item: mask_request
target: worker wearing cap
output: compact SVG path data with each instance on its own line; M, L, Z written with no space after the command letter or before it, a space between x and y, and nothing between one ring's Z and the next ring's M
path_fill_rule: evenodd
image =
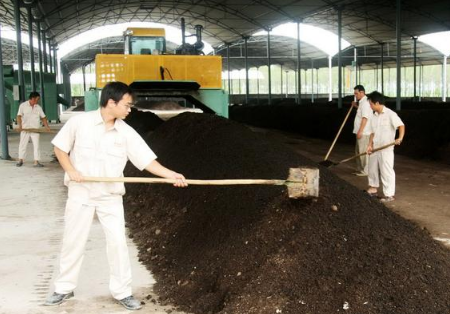
M55 148L55 154L65 172L64 182L68 189L68 199L66 204L64 236L60 260L60 273L55 282L55 291L46 301L45 305L57 305L74 296L73 292L77 285L78 277L83 259L85 246L95 213L105 231L110 275L109 287L113 297L129 310L141 309L141 303L132 296L131 281L131 272L125 231L124 210L121 197L125 192L124 183L83 182L83 176L102 177L122 177L124 168L128 159L140 170L145 170L162 177L176 180L175 187L187 187L184 176L166 168L156 161L156 156L139 134L122 120L128 115L132 106L132 93L128 85L120 82L113 82L106 85L102 90L99 110L88 112L70 119L52 141Z
M39 145L40 135L39 133L26 131L26 129L39 129L41 120L47 130L50 130L46 116L42 109L38 104L40 98L40 94L36 92L31 92L29 96L29 100L21 104L18 110L17 117L18 131L20 131L20 140L18 154L19 162L15 165L18 167L22 167L26 154L27 146L31 137L34 153L34 167L44 167L39 161L40 159L40 150Z
M395 142L395 145L400 145L403 140L405 133L405 127L403 122L395 112L385 106L385 97L380 93L375 91L368 95L369 102L374 114L371 121L369 129L371 133L367 150L367 153L370 154L368 180L369 186L367 193L372 196L376 196L379 186L380 180L382 184L384 197L380 200L383 202L395 201L395 183L394 160L394 147L392 146L372 153L373 149ZM395 140L397 128L399 131L399 136Z
M370 134L369 128L368 127L373 113L366 95L365 94L365 89L362 85L358 85L354 87L354 95L357 101L352 102L353 107L357 108L357 110L354 121L354 125L353 132L356 137L355 154L358 155L365 152L368 146ZM356 163L356 171L354 174L358 176L368 176L368 162L369 158L367 154L366 154L355 159Z

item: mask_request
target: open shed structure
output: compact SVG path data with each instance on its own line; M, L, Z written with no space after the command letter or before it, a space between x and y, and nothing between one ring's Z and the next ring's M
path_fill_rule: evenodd
M85 1L14 0L2 2L0 9L2 26L30 32L37 38L39 28L44 51L43 63L52 66L53 58L45 58L49 50L54 57L58 47L66 41L81 33L101 26L132 22L151 22L180 27L180 18L185 17L189 29L200 23L204 28L204 40L212 46L215 53L224 56L224 68L229 71L273 64L282 64L284 68L297 71L297 94L302 94L300 69L328 67L331 62L339 68L337 87L342 87L340 67L353 64L367 68L413 66L419 64L441 64L446 61L442 53L427 45L417 41L417 36L450 30L450 3L444 0L420 1L366 1L362 0L320 1L158 1L129 1L115 0L109 1L91 0ZM311 25L327 30L348 41L351 46L344 49L338 47L336 55L329 56L317 47L289 37L275 37L271 39L270 32L279 25L290 22ZM120 37L82 46L63 58L61 69L67 75L92 62L99 51L121 52ZM29 52L22 50L22 56L8 48L3 58L7 63L16 60L20 63L29 61ZM259 31L268 31L268 36L253 36ZM340 100L342 92L340 88L337 96ZM397 94L401 94L399 83Z

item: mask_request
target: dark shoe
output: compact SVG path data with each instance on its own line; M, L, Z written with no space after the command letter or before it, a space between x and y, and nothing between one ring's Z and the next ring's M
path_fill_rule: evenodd
M74 293L72 292L71 292L67 294L61 294L54 292L52 295L47 298L45 304L43 305L50 306L54 306L58 305L62 303L66 300L72 297L74 297Z
M366 190L365 189L365 193L371 197L378 197L378 193L376 192L370 192Z
M43 165L38 162L39 163L34 164L33 167L38 167L36 168L40 167L38 168L43 167L45 166Z
M16 165L17 167L21 167L23 164L22 160L21 162L20 160Z
M142 308L141 302L137 300L132 296L130 296L119 300L119 303L129 310L138 310Z

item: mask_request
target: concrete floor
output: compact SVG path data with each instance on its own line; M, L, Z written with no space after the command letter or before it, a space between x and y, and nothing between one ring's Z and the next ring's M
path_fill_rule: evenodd
M51 134L42 134L41 139L41 149L43 168L33 168L32 163L32 144L28 145L28 155L23 167L17 168L14 161L0 160L0 279L0 314L91 313L100 314L105 313L130 313L111 297L108 287L109 274L107 263L104 235L101 227L97 220L93 224L79 281L79 285L75 292L76 297L59 306L47 307L42 305L48 294L53 293L53 282L58 272L59 254L62 242L64 209L67 191L63 183L63 172L58 163L53 161L52 155ZM166 313L181 314L172 308L156 304L144 298L150 295L156 299L151 287L155 282L150 272L138 262L137 249L130 238L129 245L133 277L133 292L136 297L142 299L146 304L139 313ZM9 152L12 157L17 157L17 150L19 139L19 133L9 133Z
M32 152L30 143L26 162L22 168L16 168L15 162L0 160L0 249L0 314L95 313L130 313L113 300L108 291L108 271L103 232L97 221L93 225L80 278L79 285L75 292L75 298L60 306L54 307L46 307L42 305L47 295L53 291L52 283L57 273L59 253L62 239L64 206L66 198L66 189L63 184L63 172L58 163L52 161L52 147L50 142L53 135L43 134L41 138L42 162L46 168L32 168ZM413 160L396 154L397 192L397 201L387 204L393 211L429 230L433 237L450 247L450 167L437 163ZM268 137L282 142L291 147L296 151L318 162L322 160L328 150L330 142L307 138L288 133L270 130L254 129ZM138 262L136 245L129 239L129 245L132 264L134 295L142 300L149 295L156 298L152 291L153 279L150 272ZM349 162L329 169L361 190L367 187L367 178L352 176L354 162ZM339 140L329 159L334 161L338 161L353 155L353 146L340 144ZM181 314L173 309L144 300L146 304L141 313L164 313ZM17 157L19 133L9 133L10 156Z

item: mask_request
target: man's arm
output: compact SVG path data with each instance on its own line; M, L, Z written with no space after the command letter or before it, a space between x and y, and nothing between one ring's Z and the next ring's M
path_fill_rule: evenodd
M369 156L372 152L373 147L373 143L374 133L371 133L369 140L369 144L367 148L367 154L369 154Z
M174 186L179 187L186 187L187 185L185 178L182 174L177 173L161 165L158 161L154 160L144 169L151 173L161 177L171 179L175 179L177 183L174 183Z
M58 160L62 167L69 176L72 181L80 182L84 180L81 174L75 169L71 163L68 153L67 153L60 149L55 146L54 149L55 154Z
M401 126L400 125L398 129L399 131L399 137L395 140L395 144L398 145L400 145L403 140L405 133L405 127L406 126L402 125Z
M22 131L22 116L20 115L18 115L17 118L18 131Z
M41 118L42 122L48 131L50 131L50 129L47 118L46 117L42 117L44 118Z
M363 132L368 120L367 118L363 117L361 121L360 127L357 133L357 139L361 139L363 135Z

